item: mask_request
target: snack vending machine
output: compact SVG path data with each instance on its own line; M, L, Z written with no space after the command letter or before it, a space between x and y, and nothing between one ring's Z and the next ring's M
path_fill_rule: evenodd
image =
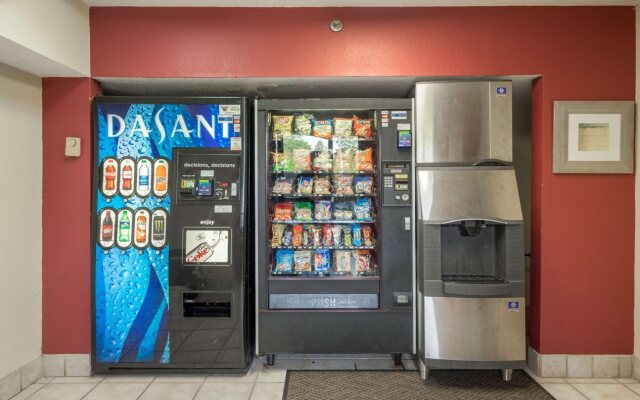
M412 99L316 99L312 100L259 100L256 104L256 228L257 352L267 354L269 363L274 364L276 353L393 353L400 364L400 353L414 353L414 276L412 246Z
M93 370L102 373L118 369L170 369L245 370L252 359L252 294L249 283L250 260L245 256L250 244L249 219L248 144L246 140L247 112L244 98L155 98L99 97L94 101L95 151L93 230Z

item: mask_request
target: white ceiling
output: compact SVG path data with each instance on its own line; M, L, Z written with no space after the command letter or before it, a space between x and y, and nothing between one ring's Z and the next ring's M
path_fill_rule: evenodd
M187 0L82 0L89 6L169 7L427 7L450 6L564 6L589 5L637 5L640 0Z

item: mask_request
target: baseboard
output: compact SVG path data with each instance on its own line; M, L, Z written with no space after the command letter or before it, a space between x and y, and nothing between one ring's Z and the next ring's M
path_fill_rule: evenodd
M90 354L45 354L42 356L43 376L48 377L60 377L64 376L77 377L82 377L91 376L91 358Z
M640 359L631 355L584 355L562 354L539 354L533 348L529 347L527 361L529 369L538 376L544 378L631 378L635 373L640 375Z
M40 356L28 363L8 374L0 379L0 400L8 400L38 380L43 377L43 372L42 357Z

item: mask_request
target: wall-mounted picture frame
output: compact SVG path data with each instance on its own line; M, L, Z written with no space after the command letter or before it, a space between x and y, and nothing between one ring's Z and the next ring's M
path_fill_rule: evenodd
M554 101L554 135L553 158L553 173L590 173L613 174L630 174L634 172L634 111L635 105L633 101Z

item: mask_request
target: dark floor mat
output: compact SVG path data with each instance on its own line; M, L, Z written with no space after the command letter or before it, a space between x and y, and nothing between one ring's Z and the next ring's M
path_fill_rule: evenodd
M376 400L381 399L418 400L552 400L555 399L522 370L513 370L513 379L509 382L503 382L498 371L473 370L455 371L432 370L429 380L422 382L417 371L288 371L285 400Z

